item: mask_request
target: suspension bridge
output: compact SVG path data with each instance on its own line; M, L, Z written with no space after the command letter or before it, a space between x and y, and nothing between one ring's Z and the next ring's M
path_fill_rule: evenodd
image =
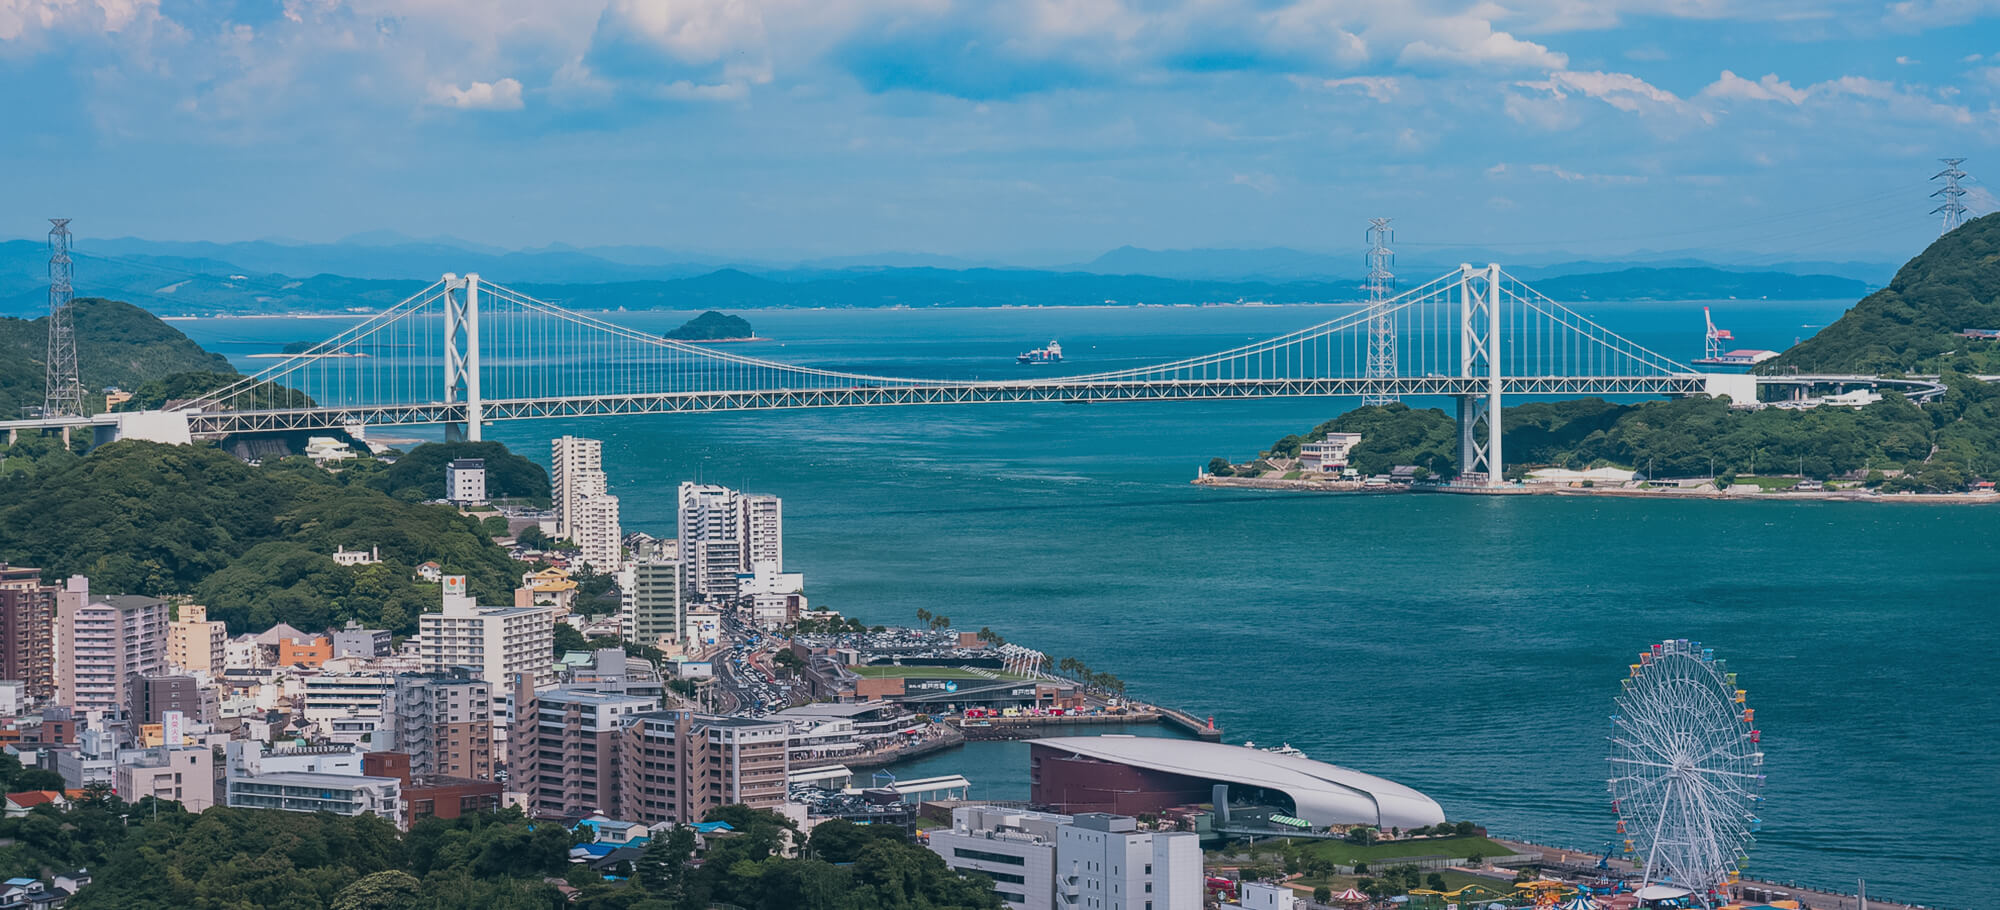
M1474 479L1501 477L1500 413L1506 396L1726 394L1739 401L1755 399L1757 376L1704 373L1640 346L1529 287L1497 266L1463 266L1404 293L1300 330L1210 354L1130 369L1017 379L940 380L847 372L748 356L648 334L525 295L474 275L448 275L378 315L219 390L159 410L8 422L8 431L95 426L99 439L138 437L179 442L241 434L441 423L454 438L477 439L492 421L712 411L1011 402L1095 402L1248 399L1310 396L1447 397L1457 401L1462 472Z

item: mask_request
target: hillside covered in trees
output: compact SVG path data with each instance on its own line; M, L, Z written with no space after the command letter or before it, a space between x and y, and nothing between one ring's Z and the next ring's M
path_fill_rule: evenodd
M1759 368L1760 372L1874 373L1885 371L1932 374L1946 368L1968 373L2000 373L2000 342L1970 340L1956 334L1967 329L2000 329L2000 212L1965 223L1939 239L1899 270L1888 286L1864 298L1838 320Z
M1819 479L1875 471L1908 475L1891 482L1891 489L1958 490L1974 479L2000 477L2000 386L1949 373L1950 392L1940 401L1922 409L1894 392L1863 408L1738 410L1721 400L1703 397L1624 404L1594 398L1521 404L1505 409L1503 443L1509 476L1518 477L1534 467L1555 466L1580 469L1608 465L1631 468L1660 477L1686 477L1802 473ZM1351 457L1362 474L1386 474L1394 465L1418 465L1443 478L1456 474L1456 425L1452 416L1439 409L1413 409L1399 403L1357 408L1303 433L1274 441L1268 456L1295 457L1301 446L1337 431L1363 434Z
M403 834L387 819L216 807L197 815L149 798L130 804L107 792L95 792L66 811L47 806L0 822L0 872L31 876L84 867L96 878L65 905L76 910L237 910L250 907L278 910L667 910L728 906L759 910L995 910L1002 906L987 880L953 873L932 851L904 840L899 830L832 821L815 828L809 839L776 814L735 805L715 809L708 818L729 823L736 833L711 837L699 852L691 827L657 838L616 881L569 860L572 834L558 822L530 822L515 810L420 822ZM798 856L785 856L787 843L799 845Z
M95 298L79 298L72 304L80 373L89 408L102 407L101 390L109 385L133 390L149 380L157 380L177 373L200 371L233 378L238 374L223 356L208 352L173 327L144 310L127 303ZM47 316L31 320L0 317L0 419L20 418L25 408L39 405L44 401Z
M50 439L26 437L0 459L0 561L42 568L52 579L84 573L96 592L193 596L235 632L262 630L281 620L303 629L322 629L352 619L370 627L413 632L418 614L438 603L437 587L412 581L413 567L428 560L468 576L475 593L487 603L507 603L520 569L489 537L495 531L447 506L422 504L428 479L404 477L391 466L364 457L335 475L296 457L252 467L212 447L121 441L80 456L53 446ZM477 448L510 486L518 475L522 495L547 497L547 479L540 469L491 442ZM336 548L380 548L382 564L350 568L336 565L329 556ZM440 445L441 452L413 451L418 464L442 463L461 449Z

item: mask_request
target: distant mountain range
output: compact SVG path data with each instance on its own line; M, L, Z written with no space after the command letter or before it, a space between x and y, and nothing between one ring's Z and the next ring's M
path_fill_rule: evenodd
M1286 249L1152 251L1125 246L1081 264L1048 269L1013 268L918 254L776 263L725 263L644 246L497 250L450 239L414 240L391 234L370 234L330 244L167 242L119 239L79 242L74 266L77 292L125 300L164 314L368 311L390 305L429 283L442 271L474 272L525 292L585 309L727 310L778 307L960 307L1152 304L1344 302L1360 299L1358 268L1347 258ZM1871 287L1870 274L1891 275L1893 268L1865 263L1787 263L1756 271L1688 259L1654 262L1574 262L1507 268L1553 296L1572 299L1857 298ZM46 310L47 252L42 241L0 242L0 313L33 314ZM1400 265L1406 287L1443 273L1460 261L1488 262L1482 251L1436 249L1422 255L1451 265Z

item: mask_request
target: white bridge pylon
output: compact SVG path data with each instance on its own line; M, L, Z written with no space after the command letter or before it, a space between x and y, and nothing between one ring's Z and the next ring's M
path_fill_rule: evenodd
M963 380L888 376L814 368L651 335L465 275L451 274L377 315L220 390L178 405L195 436L401 424L441 424L473 440L487 421L670 412L1018 401L1136 401L1321 396L1448 396L1458 401L1462 474L1498 483L1503 465L1499 430L1502 401L1508 395L1683 395L1713 391L1713 379L1624 338L1516 280L1497 265L1464 266L1378 305L1356 304L1352 311L1310 327L1223 351L1149 366L1072 375ZM1370 375L1370 343L1383 337L1382 320L1394 330L1396 376Z

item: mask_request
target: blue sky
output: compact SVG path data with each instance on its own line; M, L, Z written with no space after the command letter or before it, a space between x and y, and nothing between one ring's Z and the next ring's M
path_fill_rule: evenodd
M771 258L918 251L1022 262L1065 262L1123 244L1155 248L1291 246L1315 250L1359 249L1368 216L1393 216L1404 248L1435 244L1602 255L1673 248L1749 257L1903 259L1937 233L1926 180L1946 153L2000 182L2000 0L1508 0L988 0L0 0L0 160L12 177L0 184L1 236L36 236L43 215L69 214L84 237L329 240L379 228L507 246L631 244ZM1995 198L1975 182L1973 207L1991 211Z

